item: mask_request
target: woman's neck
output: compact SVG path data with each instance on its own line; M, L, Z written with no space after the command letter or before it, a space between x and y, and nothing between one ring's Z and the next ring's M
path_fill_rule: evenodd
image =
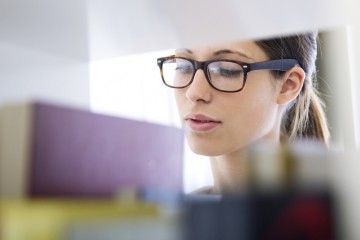
M243 150L235 153L230 154L221 156L211 157L210 162L214 180L214 187L212 191L213 194L237 194L241 192L245 189L247 182L248 171L247 160L247 150Z

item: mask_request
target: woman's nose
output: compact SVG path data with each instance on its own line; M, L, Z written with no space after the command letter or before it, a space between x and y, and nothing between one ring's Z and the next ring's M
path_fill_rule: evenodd
M203 70L199 69L201 70L196 71L194 78L192 82L188 88L187 86L186 93L186 97L192 102L199 102L197 101L210 102L212 99L212 93L214 89L212 88L207 80Z

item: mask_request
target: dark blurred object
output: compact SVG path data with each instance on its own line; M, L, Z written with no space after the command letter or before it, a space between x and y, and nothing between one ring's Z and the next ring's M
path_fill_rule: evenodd
M220 240L235 240L244 239L253 240L262 239L266 240L281 239L299 239L303 240L336 239L336 234L333 213L333 200L330 193L323 192L273 192L269 193L253 193L238 197L224 198L219 201L188 201L186 209L185 220L187 239L191 240L195 239Z

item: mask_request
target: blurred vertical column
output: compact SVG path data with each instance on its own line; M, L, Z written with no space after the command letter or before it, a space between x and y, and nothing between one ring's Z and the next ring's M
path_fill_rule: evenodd
M360 17L357 11L360 7L358 2L352 0L348 0L339 5L339 14L343 14L346 23L323 34L323 57L324 79L330 86L331 101L329 103L329 115L332 122L333 140L333 145L342 151L334 157L332 169L333 183L336 192L338 207L338 215L337 222L340 232L340 239L359 239L360 235L360 229L357 224L360 219L360 212L359 208L360 200L360 190L358 186L360 179L358 171L360 168L360 153L359 149L360 125L360 95L359 97L360 85L359 81L360 73L360 69L358 66L360 62Z
M86 0L69 0L59 1L37 0L32 1L18 0L0 0L0 103L36 99L42 99L69 104L74 104L87 107L89 103L89 76L87 22L87 13Z
M321 57L320 67L322 74L320 80L325 86L324 88L326 93L325 99L328 101L327 106L327 110L332 133L332 144L336 147L346 151L354 149L356 145L355 140L355 121L354 108L356 103L353 99L354 93L353 84L354 80L352 64L350 57L353 49L350 49L349 26L344 25L331 29L321 34L321 45L320 49Z
M353 0L348 0L347 8L348 8L347 12L349 12L351 17L349 26L348 27L349 48L350 66L351 79L352 89L352 99L354 103L353 107L355 123L354 125L355 137L355 144L359 153L360 147L360 70L359 66L360 62L360 16L358 10L360 7L360 2Z

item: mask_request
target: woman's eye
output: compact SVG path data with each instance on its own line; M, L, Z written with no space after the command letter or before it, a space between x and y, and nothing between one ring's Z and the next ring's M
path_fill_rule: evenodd
M189 65L177 65L175 69L175 71L178 71L182 73L192 73L192 67Z
M234 69L229 69L221 68L217 71L219 71L219 75L220 75L227 78L236 78L241 76L242 72L242 71L238 69L232 70Z
M210 70L210 74L215 76L216 75L220 77L229 78L238 78L242 76L243 72L243 70L241 69L233 69L219 67L208 69Z
M239 64L233 62L217 61L219 62L214 62L209 65L208 67L208 71L211 76L212 74L212 77L218 77L231 79L232 78L238 78L242 77L243 73L243 69L242 68Z

